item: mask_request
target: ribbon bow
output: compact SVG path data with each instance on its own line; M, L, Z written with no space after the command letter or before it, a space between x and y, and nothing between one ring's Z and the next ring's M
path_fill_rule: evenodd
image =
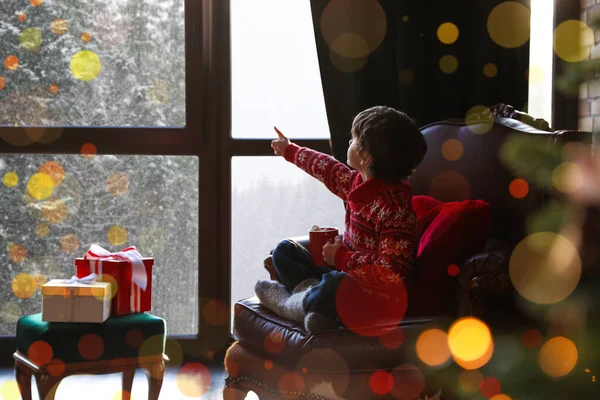
M136 250L135 246L128 247L117 253L112 253L108 251L100 246L93 244L84 256L84 259L89 260L94 260L117 259L124 260L130 263L132 267L132 280L140 289L145 291L147 286L147 279L146 270L140 253Z
M95 273L91 273L91 274L87 276L82 278L78 278L75 276L73 276L69 279L63 281L63 283L68 284L75 284L73 283L80 284L91 284L96 282L97 275Z

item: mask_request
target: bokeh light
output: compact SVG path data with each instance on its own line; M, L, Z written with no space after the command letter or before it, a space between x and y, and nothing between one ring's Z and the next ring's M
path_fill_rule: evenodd
M300 393L304 391L305 385L304 380L301 375L295 372L288 372L281 377L279 381L278 387L280 391L287 394L285 397L290 397L292 398L297 397L289 394L294 393Z
M42 202L41 209L43 217L48 223L53 224L63 223L67 215L67 208L65 204L62 200L58 199L59 200L49 200Z
M209 324L213 326L222 326L226 324L231 318L229 306L221 299L210 299L203 307L202 315L205 320Z
M450 264L447 269L447 271L448 275L454 277L458 276L460 272L460 268L455 264Z
M6 82L4 77L0 76L0 91L4 89Z
M53 84L49 86L49 92L52 94L57 94L59 92L59 88L58 85L54 84Z
M480 371L475 369L476 370L464 370L460 372L459 379L459 383L461 390L467 393L474 393L480 390L481 383L483 382L484 376Z
M59 185L64 181L65 172L62 166L59 162L55 161L46 161L40 168L38 172L46 174L50 176L53 181L55 186Z
M55 20L51 22L51 32L56 35L62 35L68 32L68 24L66 20L64 19L55 19Z
M320 23L321 33L325 42L333 52L348 58L357 58L364 57L376 50L384 40L387 30L387 20L385 12L379 2L372 0L332 0L327 5L322 14Z
M512 282L518 293L526 299L537 304L552 304L562 300L569 296L578 284L581 274L581 260L577 250L570 240L563 236L552 232L538 232L524 238L515 248L509 260L509 274Z
M274 354L280 353L285 347L285 342L282 334L276 331L272 331L265 337L264 342L264 347L267 352Z
M108 229L107 238L110 243L115 246L119 246L125 244L128 238L128 234L127 230L123 227L118 225L115 225Z
M60 377L64 375L66 368L66 367L65 363L61 360L57 358L55 358L50 361L47 367L48 373L52 376L56 377Z
M45 341L41 340L37 340L29 346L27 354L27 358L33 363L38 366L43 366L49 363L53 357L53 350L50 344Z
M466 317L460 319L453 323L448 332L448 346L453 357L457 364L468 370L481 368L491 359L493 352L494 346L490 330L486 324L477 318L471 317Z
M403 364L394 368L391 373L393 380L393 386L391 393L393 397L399 400L411 400L419 398L426 386L425 381L425 377L419 368L413 365Z
M455 72L458 68L459 63L457 58L453 55L446 55L441 58L439 62L439 66L442 71L447 74L451 74Z
M28 251L27 253L27 249L23 246L18 244L13 244L9 246L9 256L10 260L16 263L20 263L24 262L27 257Z
M375 393L379 395L383 395L389 393L393 389L394 385L394 379L392 375L388 372L384 370L378 370L371 374L369 381L369 386L371 390Z
M176 383L179 390L184 396L193 398L203 396L210 389L212 382L212 378L209 369L201 363L194 362L190 362L180 368L176 376Z
M325 348L311 350L302 357L297 364L295 369L296 371L301 370L304 375L312 371L321 371L326 370L331 371L335 371L336 377L333 383L333 391L341 395L346 392L350 379L350 374L348 366L344 358L333 350Z
M442 154L445 159L449 161L456 161L460 159L463 155L464 149L462 143L457 139L448 139L443 143L442 148Z
M5 380L0 388L0 395L3 400L17 400L21 399L21 395L18 384L15 380Z
M132 396L131 392L122 390L118 390L114 395L112 398L112 400L134 400L136 399Z
M443 331L439 329L428 329L420 334L416 343L416 352L420 360L424 363L430 366L440 366L446 363L450 359L451 355L448 345L448 341L447 334Z
M468 180L460 173L456 171L444 171L433 178L429 186L428 191L429 195L440 201L446 202L449 201L460 201L469 199L471 196L471 188Z
M4 175L3 180L3 182L5 186L9 187L13 187L17 185L19 181L18 175L16 173L12 172L8 172Z
M20 43L22 47L30 51L36 51L41 45L43 40L42 37L42 32L36 28L30 27L21 31L20 38Z
M17 324L18 320L23 314L21 307L18 303L11 301L4 304L0 310L0 318L4 323Z
M404 68L399 71L399 83L404 84L410 84L414 79L414 75L413 71L407 68Z
M586 24L579 20L568 20L559 24L554 31L554 51L558 57L567 62L579 62L585 60L591 53L591 51L595 44L595 39L593 30Z
M19 22L25 22L27 19L27 15L24 13L22 12L18 14L18 18Z
M70 64L70 68L73 75L76 79L83 81L92 81L98 76L101 70L101 61L97 54L89 50L81 50L72 57Z
M554 378L558 378L568 374L572 371L576 364L578 359L578 353L576 345L569 339L561 336L557 336L547 341L542 347L538 356L538 361L541 368L545 373Z
M80 150L83 157L88 159L92 159L96 156L97 152L97 149L95 145L91 143L85 143L81 148Z
M17 69L19 65L19 58L13 55L10 55L6 57L4 61L4 65L7 70L15 70Z
M147 93L149 100L157 104L165 104L170 102L172 98L172 93L171 86L168 81L160 80L154 80L148 89Z
M84 334L79 340L77 347L79 353L83 359L90 361L96 360L100 358L104 352L104 344L103 339L99 336L95 334Z
M493 396L490 400L512 400L512 398L504 394L501 394Z
M516 178L510 182L509 187L509 192L514 198L519 199L526 197L529 192L529 184L524 179Z
M36 7L40 6L43 2L45 0L30 0L30 2L32 6Z
M52 195L54 191L55 187L54 181L51 176L45 173L39 172L33 175L32 175L27 184L27 190L30 196L37 200L42 200L46 199Z
M489 108L483 105L476 105L468 110L465 117L466 123L468 128L472 133L479 134L483 134L488 132L492 129L495 119Z
M534 349L538 348L542 345L543 341L543 335L539 330L535 329L528 329L523 333L522 338L523 344L526 348L530 349Z
M563 162L554 169L552 173L552 182L555 188L560 191L567 194L572 194L581 188L584 183L583 173L580 167L574 162Z
M524 5L515 1L506 1L496 6L491 12L488 17L487 24L487 30L490 37L495 43L504 48L516 48L525 44L530 39L530 10Z
M121 197L129 191L129 179L127 175L119 173L113 173L108 177L106 184L106 188L107 192L114 196Z
M63 251L67 253L71 253L76 251L79 247L79 240L76 236L72 234L62 236L59 241L62 252Z
M445 22L438 27L437 34L439 41L445 44L452 44L458 40L459 34L459 30L457 26L453 23L449 22Z
M37 275L33 276L36 283L36 285L37 289L41 289L43 285L47 282L47 278L42 274L35 274Z
M539 66L535 65L532 65L526 69L525 76L526 80L533 84L539 84L543 82L544 80L544 69Z
M481 382L480 387L480 391L483 396L489 399L500 394L502 390L502 387L500 382L497 378L493 377L487 377Z
M265 360L264 365L265 370L271 370L274 366L273 361L269 360Z
M332 64L339 70L343 72L349 73L353 73L362 70L367 63L368 57L349 58L340 55L331 50L329 52L329 58Z
M36 292L37 288L37 284L33 276L27 273L20 273L14 277L11 283L11 288L13 292L17 297L25 299L31 297Z
M165 340L164 335L157 334L144 339L144 340L140 347L139 346L138 357L140 358L140 362L145 358L155 356L163 353Z
M91 41L92 37L92 36L89 32L85 32L81 34L81 37L80 37L83 42L88 43Z
M405 339L405 335L404 330L400 327L394 327L387 332L378 337L380 342L385 348L392 349L399 348L403 344Z
M408 22L410 18L409 17L408 15L404 15L402 18L403 23L404 22Z
M496 64L492 63L488 63L484 65L483 72L486 77L491 78L497 76L498 70Z

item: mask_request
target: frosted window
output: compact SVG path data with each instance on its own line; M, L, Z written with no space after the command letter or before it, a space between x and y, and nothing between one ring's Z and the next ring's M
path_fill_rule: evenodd
M154 257L152 314L166 318L169 334L197 334L198 296L198 161L197 157L123 156L39 155L0 155L0 208L3 212L0 221L0 335L14 335L17 319L21 316L40 312L42 302L39 286L49 279L69 278L75 273L74 258L83 256L91 244L96 243L110 251L118 251L129 245L135 245L144 256Z
M263 268L263 261L275 244L285 238L307 235L311 225L334 226L343 234L344 224L344 208L342 200L331 193L324 185L281 157L233 157L232 164L232 304L241 299L254 296L254 284L259 279L269 279L269 275Z
M329 138L329 132L313 27L310 2L305 0L231 0L232 138L271 138L275 136L272 126L277 125L289 138Z
M69 0L2 0L0 6L0 118L0 126L97 126L180 127L185 125L184 0L115 0L93 1Z

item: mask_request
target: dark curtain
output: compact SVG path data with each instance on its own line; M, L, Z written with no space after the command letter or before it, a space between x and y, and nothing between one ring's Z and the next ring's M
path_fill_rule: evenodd
M519 110L525 110L529 85L526 76L529 60L529 41L517 48L503 48L490 39L487 29L488 14L504 0L379 0L387 21L387 29L382 43L371 53L361 69L356 66L360 59L342 57L331 51L325 37L330 23L339 24L341 19L363 20L363 31L372 31L376 22L364 20L375 15L364 10L373 10L372 0L311 0L312 13L323 88L331 136L332 153L337 159L345 162L352 119L360 111L373 105L387 105L404 111L416 120L419 126L449 118L462 118L475 105L493 106L498 103L510 104ZM445 22L451 22L459 28L459 39L452 44L444 44L438 39L437 28ZM440 59L446 55L454 55L458 61L458 69L449 75L440 69ZM483 67L490 62L497 66L497 76L490 78L483 74ZM338 3L336 18L331 18L333 6L328 11L328 18L321 19L329 3ZM521 1L525 6L529 7L529 1Z

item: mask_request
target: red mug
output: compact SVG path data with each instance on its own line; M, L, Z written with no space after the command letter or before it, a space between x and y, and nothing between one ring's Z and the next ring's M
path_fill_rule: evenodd
M338 228L321 228L317 231L309 230L309 244L310 252L314 261L315 265L320 266L326 266L327 264L324 260L322 255L323 251L323 246L328 242L334 243L333 242L336 236L338 236Z

